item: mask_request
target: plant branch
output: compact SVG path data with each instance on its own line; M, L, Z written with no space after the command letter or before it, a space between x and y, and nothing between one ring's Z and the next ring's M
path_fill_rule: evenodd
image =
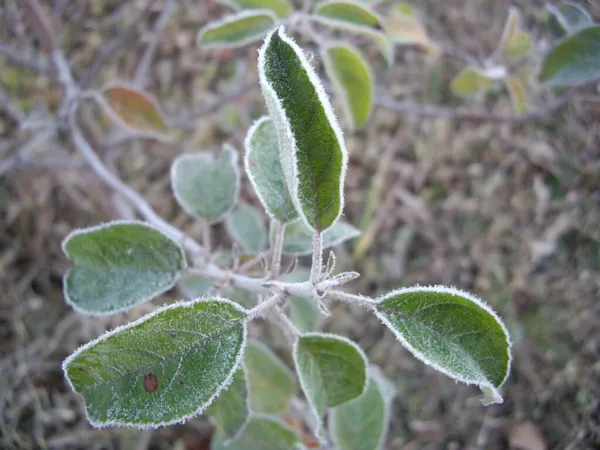
M176 5L174 0L167 0L166 4L163 9L159 18L153 30L151 39L146 50L139 63L132 83L137 87L143 89L146 83L146 76L156 50L156 48L163 30L168 22L173 11Z
M323 233L315 230L313 236L312 264L311 267L310 280L313 285L316 285L321 279L323 270L322 267L323 241Z
M273 227L275 236L275 240L272 251L272 258L269 275L269 279L276 279L279 275L281 271L281 262L284 239L285 230L285 226L280 222L276 220L271 221Z

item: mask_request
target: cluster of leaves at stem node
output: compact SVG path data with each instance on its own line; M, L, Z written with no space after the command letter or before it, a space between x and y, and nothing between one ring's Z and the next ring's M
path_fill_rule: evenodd
M73 232L63 243L64 252L74 265L63 281L67 302L84 314L99 315L120 312L161 295L179 283L194 298L164 306L131 323L117 328L82 346L64 361L63 368L72 389L82 395L89 422L95 426L155 427L181 422L201 413L209 416L216 427L213 449L298 449L303 434L283 421L295 411L312 429L316 440L333 442L340 449L383 449L394 388L377 367L369 366L364 351L345 337L318 332L319 304L330 299L358 301L371 310L416 358L456 380L482 388L487 403L502 401L497 391L509 374L511 357L507 330L497 315L481 300L460 290L444 287L415 287L396 290L378 299L348 295L334 289L359 275L354 272L336 274L334 253L322 269L322 250L359 235L358 229L340 220L344 201L344 179L348 157L342 133L332 107L316 73L302 49L280 27L269 32L258 54L260 84L269 115L258 119L246 135L243 163L246 174L271 222L273 234L266 232L265 217L256 207L238 202L241 178L237 149L226 145L216 157L207 152L178 156L171 169L173 191L182 208L206 227L223 222L246 254L234 256L238 268L243 257L251 259L271 251L298 255L313 254L313 266L282 274L272 267L265 267L264 277L233 276L215 264L224 258L212 254L211 261L185 252L170 229L134 221L119 221ZM292 368L272 350L261 342L247 340L248 322L260 316L282 323L290 342ZM109 103L136 124L150 122L139 117L159 119L160 112L142 95L132 102L113 100ZM233 280L229 288L255 290L254 304L238 304L235 294L228 299L213 293L226 279ZM352 49L343 46L327 48L329 62L357 58ZM273 2L279 14L286 14L285 1ZM293 399L300 394L305 398L305 412ZM327 11L330 16L340 12L330 2ZM206 31L203 38L222 36ZM341 80L348 74L335 68Z

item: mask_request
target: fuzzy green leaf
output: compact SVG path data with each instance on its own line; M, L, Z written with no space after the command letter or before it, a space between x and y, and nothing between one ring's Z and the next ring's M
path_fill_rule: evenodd
M211 22L204 26L198 33L197 42L199 46L207 48L238 48L257 41L263 38L268 31L275 27L277 21L277 17L272 11L265 9L258 9L239 12L239 13L227 16L219 21Z
M247 424L244 428L240 436L226 444L217 440L212 445L212 450L290 450L294 449L299 437L296 431L281 421L274 417L262 414L253 414Z
M571 86L585 83L600 77L600 26L591 26L569 35L552 48L546 55L543 61L540 78L543 83L553 86Z
M331 438L338 450L381 450L385 442L386 433L389 423L389 414L391 397L381 384L388 381L371 375L367 383L367 388L361 396L348 402L331 409L329 415L329 427Z
M321 420L327 408L337 406L360 396L365 391L367 378L366 371L366 359L361 349L354 343L340 336L330 334L308 333L299 337L295 343L293 353L296 369L302 389L316 418L317 423L315 433L320 436Z
M312 254L312 234L309 228L301 221L296 221L287 225L285 229L283 251L283 253L298 256ZM360 235L360 230L344 221L339 221L334 225L323 233L323 248L325 249L339 245L348 240L356 237Z
M185 302L168 305L129 324L108 332L74 352L63 364L63 369L72 388L83 396L88 419L95 427L112 426L130 426L145 428L181 422L202 412L230 382L243 356L246 338L245 311L232 302L220 298L201 301Z
M267 9L273 12L280 17L288 17L294 10L292 3L288 0L220 0L219 3L225 4L230 6L237 10Z
M246 172L263 206L271 218L282 223L287 223L297 218L298 214L293 201L290 196L281 164L279 152L278 138L276 130L272 120L267 115L256 121L249 130L245 142L245 155L244 162Z
M237 165L238 155L236 150L226 145L223 150L216 159L209 153L195 154L185 154L178 157L171 167L171 183L176 198L181 206L189 213L205 220L210 223L215 223L223 220L236 203L240 186L240 177Z
M468 66L463 69L451 82L451 89L454 94L464 97L469 97L484 93L490 90L493 85L493 80L487 77L476 68Z
M276 354L265 345L257 341L251 341L247 348L244 364L246 368L249 386L250 398L250 404L254 410L269 414L278 415L285 413L292 398L296 395L297 389L296 382L293 374L288 367L283 364Z
M496 391L509 375L511 358L508 332L498 316L483 302L470 294L451 288L441 286L433 287L417 287L396 290L381 298L376 308L376 314L411 353L426 364L459 381Z
M565 34L571 34L583 28L593 25L593 20L590 14L580 6L574 3L566 2L556 5L548 4L547 7L554 20L551 25L557 36L562 36Z
M126 310L139 303L147 301L170 289L176 282L180 271L186 267L185 257L180 246L155 228L143 222L134 222L117 221L95 227L74 231L63 241L62 248L67 257L73 262L74 266L65 276L63 284L66 301L81 313L97 315L109 314Z
M343 103L346 114L353 130L360 128L369 118L372 110L373 102L373 78L370 67L358 50L348 45L338 44L325 47L323 54L323 60L325 69Z
M281 162L290 194L303 221L314 230L323 231L330 227L338 220L343 208L343 189L347 160L347 156L342 133L328 98L314 70L301 49L284 33L284 28L280 27L269 34L259 52L259 75L262 91L277 132Z
M240 433L249 420L250 412L248 401L248 390L245 373L243 367L240 367L233 376L232 383L227 388L223 390L215 400L208 408L205 413L211 417L217 429L217 439L224 441L236 438Z
M264 222L264 217L258 209L246 203L241 203L227 216L226 221L227 229L236 242L238 242L245 251L256 254L266 250L268 238Z
M320 3L316 8L312 19L317 22L330 27L366 36L373 40L378 46L388 65L392 65L394 61L394 51L393 47L383 32L384 27L381 18L368 6L363 3L350 0L334 0Z

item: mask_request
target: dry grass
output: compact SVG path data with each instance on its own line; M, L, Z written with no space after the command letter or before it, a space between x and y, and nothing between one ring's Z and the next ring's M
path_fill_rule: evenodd
M600 102L577 101L547 121L520 125L481 125L394 115L379 109L368 127L350 138L351 164L347 184L346 219L367 229L362 240L339 251L344 264L364 273L355 285L357 291L374 294L411 283L457 285L486 299L505 318L514 340L514 370L504 390L505 404L483 409L474 389L453 383L414 360L372 316L336 305L325 327L356 340L396 383L399 391L388 448L439 449L569 448L582 449L600 446L600 303ZM62 298L61 277L69 265L60 250L60 241L72 229L132 214L92 173L83 168L67 142L42 145L36 165L22 163L0 181L0 448L146 448L207 448L207 427L201 420L147 434L118 429L94 430L85 422L80 399L67 389L59 366L63 358L79 345L117 324L144 312L144 307L113 319L86 319L69 310ZM208 107L220 96L255 77L255 48L238 51L202 52L193 47L195 33L205 18L223 11L211 1L187 2L166 27L151 72L151 87L171 117ZM176 206L168 190L168 165L179 152L217 148L224 140L239 146L245 130L264 107L256 90L202 120L174 146L138 141L101 149L102 156L165 217L197 237L199 230ZM99 50L140 8L139 3L66 1L45 2L77 73L84 74ZM450 40L473 55L493 49L506 9L502 2L454 0L443 3L423 1L434 37ZM378 76L378 82L394 95L420 100L435 99L443 104L458 104L446 87L459 66L450 63L440 68L441 84L424 83L431 71L419 53L409 50L400 57L399 66ZM0 67L1 86L27 110L39 104L58 105L60 91L24 71L11 85L12 65ZM157 7L103 70L102 80L130 78L158 13ZM30 49L30 33L18 26L16 2L6 0L0 19L0 39ZM8 117L0 116L0 150L6 158L27 141ZM544 38L539 23L540 5L521 2L537 36ZM510 104L499 95L494 107L508 110ZM254 195L247 189L243 195L252 202ZM223 244L229 243L223 234L216 234Z

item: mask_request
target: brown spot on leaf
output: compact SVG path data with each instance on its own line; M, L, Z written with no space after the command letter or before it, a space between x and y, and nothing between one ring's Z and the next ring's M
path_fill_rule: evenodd
M182 389L185 385L183 381L181 380L179 380L179 384Z
M172 337L176 337L177 334L176 331L171 330L169 331L168 332L169 336Z
M159 386L158 377L154 374L145 374L144 377L143 381L144 389L145 391L151 393L157 391Z

